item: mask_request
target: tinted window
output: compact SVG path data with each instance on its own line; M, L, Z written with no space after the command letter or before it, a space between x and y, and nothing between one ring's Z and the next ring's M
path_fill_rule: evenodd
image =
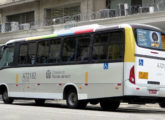
M61 43L61 39L54 39L56 40L51 40L50 43L50 48L49 59L49 63L58 63L60 60L60 55Z
M28 62L26 63L30 64L34 64L36 59L36 43L29 43L28 48Z
M18 60L18 64L26 64L27 62L27 52L28 48L27 44L22 44L24 45L20 45L20 50Z
M75 38L65 38L64 41L63 49L62 56L62 61L67 61L68 62L76 60L75 59L75 54L76 42Z
M93 60L123 60L124 54L124 39L123 32L119 31L117 31L115 32L99 33L97 33L94 37L93 47L93 51L92 56Z
M115 31L117 32L113 32L109 33L108 46L108 51L107 58L113 60L123 60L124 56L124 39L123 32L121 31Z
M49 50L49 41L42 41L38 43L38 48L37 59L37 63L47 63L48 62Z
M90 37L82 37L84 36L80 37L79 36L78 41L77 56L77 61L84 61L89 60L89 56L90 44Z
M105 51L107 51L106 47L108 40L108 34L97 34L97 36L96 34L94 38L93 49L93 59L96 60L107 59L107 52Z

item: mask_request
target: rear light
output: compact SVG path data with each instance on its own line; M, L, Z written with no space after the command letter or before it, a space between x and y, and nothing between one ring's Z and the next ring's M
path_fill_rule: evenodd
M135 84L135 77L134 70L134 66L133 66L130 71L130 74L129 79L130 83Z

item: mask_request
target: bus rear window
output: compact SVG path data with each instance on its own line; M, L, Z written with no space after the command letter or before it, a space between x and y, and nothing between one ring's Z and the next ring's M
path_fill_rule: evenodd
M137 42L138 46L148 48L154 49L165 50L165 36L163 37L160 32L148 30L142 29L136 29L137 38Z

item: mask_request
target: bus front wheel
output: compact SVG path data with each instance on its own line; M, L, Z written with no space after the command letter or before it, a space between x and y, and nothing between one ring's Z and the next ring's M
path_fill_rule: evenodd
M119 105L120 105L120 101L117 101L108 100L104 101L101 101L100 103L101 107L103 110L114 111L117 109L118 109Z
M12 104L13 103L13 99L11 98L9 98L7 90L4 90L3 94L2 92L2 99L5 104Z
M69 108L77 108L84 109L86 107L87 103L86 101L79 101L78 99L77 92L73 90L71 91L69 91L67 95L66 101Z

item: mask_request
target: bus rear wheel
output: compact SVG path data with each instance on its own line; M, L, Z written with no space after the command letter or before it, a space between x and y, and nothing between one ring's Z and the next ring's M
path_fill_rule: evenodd
M165 108L165 102L159 102L159 106L162 108Z
M44 105L45 103L45 99L35 99L36 106L37 105Z
M107 100L105 101L101 101L100 103L101 107L103 110L114 111L117 109L118 109L119 105L120 105L120 101Z
M83 109L87 106L87 102L85 101L79 101L78 99L77 92L73 90L72 90L68 92L66 100L67 104L69 108L76 108Z
M4 91L2 94L2 99L5 104L12 104L14 99L10 98L9 99L8 92L9 91L5 90Z

